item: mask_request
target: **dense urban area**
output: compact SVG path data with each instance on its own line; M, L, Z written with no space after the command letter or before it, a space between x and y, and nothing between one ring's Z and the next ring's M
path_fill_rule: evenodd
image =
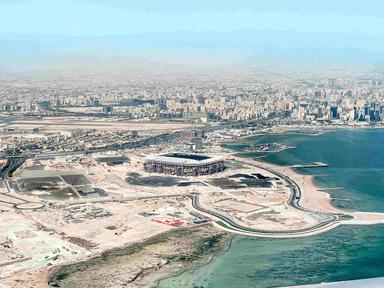
M303 237L325 232L341 225L357 225L384 223L384 215L379 213L345 211L332 205L329 194L315 187L311 175L298 174L295 168L327 168L327 163L319 162L282 166L243 157L232 148L241 145L247 153L276 153L296 147L289 143L275 142L258 144L246 141L247 137L293 132L309 135L319 135L340 127L378 127L382 125L384 109L384 79L378 74L354 74L350 72L332 72L331 76L298 74L294 76L248 71L152 71L146 70L112 71L107 70L89 71L76 70L0 76L0 165L0 287L93 287L95 282L101 287L140 287L153 283L166 275L201 264L226 247L234 235L280 238ZM103 272L91 273L95 269Z
M376 123L381 121L384 107L384 80L380 74L355 75L340 72L331 77L310 76L298 75L298 77L267 73L260 75L245 71L232 72L218 71L180 73L144 71L122 72L96 71L92 73L84 71L51 72L32 76L6 77L1 78L0 104L3 115L42 116L66 115L77 116L104 116L146 120L163 119L178 121L195 121L205 123L213 121L231 121L248 120L266 116L276 113L282 113L292 121L303 121L307 123L338 123L349 124L361 122Z

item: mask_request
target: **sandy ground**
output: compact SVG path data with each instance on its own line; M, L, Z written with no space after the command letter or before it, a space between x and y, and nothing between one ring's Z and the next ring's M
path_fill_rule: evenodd
M300 205L313 211L337 213L350 215L354 217L354 219L348 220L343 220L342 223L348 225L371 225L384 223L384 213L370 212L365 212L345 211L337 208L332 205L330 194L323 191L313 183L313 176L309 175L303 175L295 171L292 168L280 166L251 159L245 158L241 158L241 161L250 163L254 163L261 166L271 168L286 175L296 182L300 186L302 193L302 197L300 201Z
M50 118L34 119L30 120L26 119L12 121L3 128L28 129L38 128L43 132L54 132L75 129L86 129L109 130L143 131L149 131L176 130L200 127L201 125L190 123L151 122L128 121L124 122L118 121L114 119L100 118L91 119L86 117L81 118L65 117Z
M72 213L73 217L69 217L72 206L63 205L53 206L35 211L24 211L20 213L14 213L14 209L8 213L0 213L0 235L12 240L11 248L6 255L20 255L24 258L15 263L0 266L0 287L44 287L32 284L47 280L46 269L65 263L69 263L93 257L107 250L130 245L144 240L156 235L177 228L173 226L152 221L152 218L139 215L144 211L153 211L160 208L169 206L169 200L139 200L126 203L114 202L78 205L80 208L87 207L85 213ZM100 209L111 214L112 216L96 218L87 215L91 208ZM4 259L5 263L9 259Z
M0 280L0 284L2 288L49 288L49 284L48 286L47 281L50 273L48 268L43 268L41 269L32 270L30 271L22 270L14 273L10 276Z
M87 250L70 242L56 234L37 227L35 222L21 214L1 213L0 218L1 225L0 228L0 235L5 238L10 239L11 243L11 250L23 256L25 260L12 264L0 267L0 277L7 277L16 271L25 270L31 270L53 264L57 265L73 259L79 259L89 254Z
M86 263L79 263L72 267L64 267L57 273L67 273L73 270L65 280L59 283L65 287L69 284L75 282L78 287L86 288L101 287L109 288L124 287L134 288L135 287L142 287L151 283L155 280L168 274L190 266L200 263L213 254L223 250L228 235L211 227L210 225L200 225L188 230L180 229L161 234L142 242L110 252L103 257L103 261L91 260Z
M298 173L291 168L253 160L248 158L240 158L242 162L244 162L252 164L256 164L262 167L270 168L286 175L293 180L300 186L302 193L300 203L303 207L310 209L314 211L324 212L341 213L345 213L345 212L331 205L331 199L329 194L325 192L320 190L320 188L315 185L313 181L313 176L309 175L303 175Z
M345 221L344 224L357 225L367 225L384 224L384 213L370 212L351 212L353 213L349 213L355 218L348 221Z
M44 226L68 237L75 237L92 242L96 246L91 248L92 251L102 251L116 247L127 245L166 231L173 228L168 225L159 224L138 214L146 211L150 211L165 204L158 203L161 201L152 201L151 203L142 201L134 201L125 203L114 203L116 202L90 204L76 206L82 208L88 206L95 208L100 208L112 214L112 216L96 218L84 216L85 213L73 213L69 212L70 207L58 208L54 210L47 210L28 212L27 215L39 223L44 224ZM74 214L74 217L68 217Z
M302 175L291 168L279 166L246 158L237 159L246 164L232 168L213 176L191 177L184 177L183 181L194 181L202 184L183 187L179 186L148 186L129 183L125 180L130 173L137 173L139 177L164 176L157 174L149 174L143 170L143 158L151 149L122 153L131 161L122 165L110 166L96 161L97 157L112 155L101 155L86 156L81 159L68 157L40 161L45 170L82 171L92 183L93 187L103 188L108 194L108 198L84 199L67 199L63 201L46 201L48 207L34 211L15 211L10 205L0 204L8 212L0 213L0 234L13 240L13 251L26 257L24 261L0 267L1 287L29 287L20 285L16 277L25 277L24 284L35 288L33 282L48 276L46 270L48 264L54 266L87 258L101 253L107 250L128 245L142 241L160 233L176 229L163 221L180 220L184 223L191 223L190 212L194 211L187 198L178 196L166 197L150 200L136 200L139 196L167 196L195 192L199 192L201 206L229 215L239 224L262 230L294 230L312 227L320 221L307 212L298 210L289 205L290 190L282 180L272 180L273 186L268 188L250 186L234 189L225 189L213 184L211 180L234 179L229 177L240 172L246 174L259 173L268 177L275 177L266 170L251 166L255 164L278 171L288 176L301 187L302 193L300 205L313 211L338 213L352 215L353 219L334 223L315 231L293 237L314 235L334 228L341 224L362 225L384 223L384 214L378 213L343 211L332 206L330 196L314 184L312 176ZM17 177L27 172L26 167L36 164L32 161L27 161L15 176ZM109 216L103 217L88 216L98 209ZM238 157L227 153L221 153L229 161ZM78 205L83 212L72 212L73 204ZM36 196L25 197L37 202L44 201ZM0 194L0 200L9 200L9 196ZM79 205L87 202L93 202L85 205ZM193 227L186 224L182 227ZM170 176L173 180L178 177ZM144 214L150 212L151 216ZM235 183L240 183L238 178Z
M290 207L288 200L291 192L282 182L276 181L282 184L275 184L272 188L250 187L239 189L220 189L216 187L208 187L204 193L200 193L200 202L201 206L224 213L232 217L238 224L249 227L262 230L295 230L310 227L318 223L318 220L313 218L310 214ZM274 176L267 171L250 166L244 167L240 169L236 169L236 173L251 175L253 173L259 173L265 176ZM229 170L223 173L223 177L227 177L233 175L234 171Z

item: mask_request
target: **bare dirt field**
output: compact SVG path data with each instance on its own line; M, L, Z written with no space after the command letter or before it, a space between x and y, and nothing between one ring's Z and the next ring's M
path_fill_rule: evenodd
M41 132L55 132L67 130L80 129L112 130L141 131L157 131L180 130L201 126L193 123L182 123L160 122L119 121L107 118L103 119L97 118L93 119L88 117L49 117L51 118L14 120L2 128L27 129L39 128Z

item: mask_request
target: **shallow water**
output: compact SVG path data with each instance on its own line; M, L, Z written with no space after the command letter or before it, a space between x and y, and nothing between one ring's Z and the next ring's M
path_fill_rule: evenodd
M214 288L238 287L252 287L263 288L357 279L384 276L384 225L364 227L342 227L320 235L296 239L270 239L235 237L231 247L209 264L201 267L161 281L158 287L207 287ZM283 165L289 165L319 161L329 164L329 168L303 169L299 172L316 175L316 183L323 187L343 187L339 190L328 190L335 199L334 204L347 209L384 212L384 153L384 129L345 129L318 135L307 135L289 134L251 137L241 142L258 143L280 142L298 147L278 153L265 153L264 160ZM242 156L253 157L263 155L262 153L246 153ZM240 152L248 147L235 144L234 149Z
M298 239L260 239L241 237L236 236L229 250L209 264L196 270L188 271L179 276L161 281L159 287L207 287L211 288L248 287L256 287L261 288L327 282L383 276L384 250L382 243L384 232L384 226L373 226L371 227L342 227L318 236Z

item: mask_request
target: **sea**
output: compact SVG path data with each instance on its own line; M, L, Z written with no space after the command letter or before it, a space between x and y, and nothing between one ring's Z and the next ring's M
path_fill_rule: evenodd
M161 280L156 287L165 288L181 287L202 288L247 288L254 287L261 288L278 287L371 278L384 276L384 225L374 225L370 226L343 226L322 234L310 237L291 239L270 239L235 236L225 251L215 257L208 263ZM326 163L330 166L321 168L298 169L299 173L314 175L316 184L331 194L334 205L346 210L384 212L384 129L339 129L318 134L307 134L302 132L256 136L243 139L238 142L227 146L243 157L253 158L262 156L261 160L281 165L306 164L319 161ZM275 153L270 152L262 153L253 152L251 144L260 144L263 143L280 143L296 147Z

